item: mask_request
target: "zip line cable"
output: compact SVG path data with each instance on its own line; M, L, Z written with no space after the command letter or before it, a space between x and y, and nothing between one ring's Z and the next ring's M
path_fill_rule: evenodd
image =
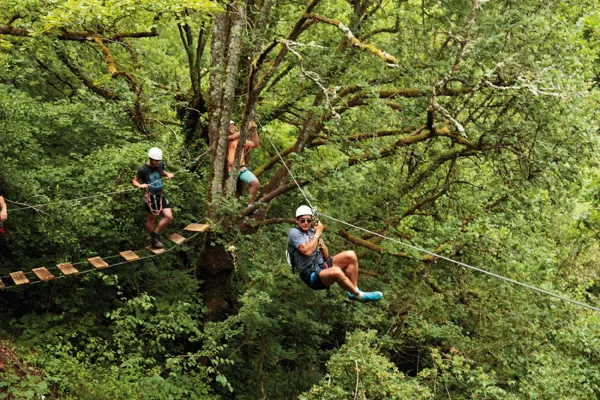
M418 251L424 253L437 257L466 268L503 280L552 297L596 311L600 312L600 308L562 296L558 294L542 289L535 286L526 284L513 279L478 268L459 261L454 260L444 256L392 238L380 234L335 218L319 211L319 216L323 216L341 224L372 234L381 238L389 240ZM263 131L290 175L296 184L301 193L312 208L312 206L308 200L301 187L296 180L263 126Z
M455 260L449 258L404 242L380 234L335 218L319 211L319 216L323 216L337 222L345 225L379 237L385 239L392 241L413 249L445 260L456 264L488 275L538 292L544 294L578 305L589 308L596 311L600 311L600 308L595 307L588 304L573 300L537 287L520 282L476 267L471 266L465 263Z
M276 147L272 141L271 140L264 127L260 122L259 122L269 141L279 157L282 163L285 167L287 171L292 178L294 182L300 189L300 191L303 196L311 208L312 208L312 204L311 203L308 199L306 195L305 195L296 179L278 151Z

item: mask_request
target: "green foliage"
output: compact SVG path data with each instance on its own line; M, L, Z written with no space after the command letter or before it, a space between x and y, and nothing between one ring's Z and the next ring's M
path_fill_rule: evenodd
M347 342L333 355L327 364L328 373L321 383L310 390L306 395L300 396L301 399L324 399L355 398L424 399L431 398L431 393L427 387L420 385L415 379L408 379L399 371L395 365L379 353L377 347L377 332L372 330L367 332L355 332L349 335Z

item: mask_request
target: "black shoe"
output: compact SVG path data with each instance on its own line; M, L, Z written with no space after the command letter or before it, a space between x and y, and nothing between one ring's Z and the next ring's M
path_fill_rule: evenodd
M163 248L164 246L162 242L161 243L157 236L150 238L151 246L154 248Z

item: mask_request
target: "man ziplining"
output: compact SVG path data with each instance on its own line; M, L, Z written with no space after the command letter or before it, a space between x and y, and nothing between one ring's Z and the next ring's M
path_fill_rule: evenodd
M312 224L313 220L311 208L303 204L296 211L296 226L291 229L288 234L288 253L292 266L298 269L301 278L312 290L324 290L336 283L348 292L348 299L362 302L377 301L383 297L382 292L362 292L358 287L358 273L359 269L357 256L353 250L344 251L330 258L328 249L321 237L325 226L317 222L313 229Z
M253 203L259 188L259 182L255 175L245 167L245 156L248 151L253 148L258 148L260 145L257 129L257 125L253 120L248 125L248 129L252 136L251 135L252 140L245 140L244 147L241 157L236 178L250 185L249 192L250 198L248 204L249 208ZM230 173L235 160L235 155L240 136L240 132L236 128L235 123L232 119L230 122L230 132L228 136L228 173Z
M160 232L172 221L173 217L172 206L163 194L162 176L168 179L174 179L174 174L165 171L162 152L158 147L152 147L148 153L149 161L138 168L136 177L132 181L133 187L146 189L145 202L145 208L147 217L145 227L150 236L150 242L152 247L157 248L162 248L163 246L159 239ZM157 217L162 213L163 217L158 223L155 229L154 225Z

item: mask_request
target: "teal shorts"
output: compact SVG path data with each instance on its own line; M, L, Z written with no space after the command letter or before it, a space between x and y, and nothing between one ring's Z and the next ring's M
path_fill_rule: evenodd
M245 168L240 169L238 173L238 179L248 184L255 180L257 180L256 176L250 171L247 168L243 167Z

